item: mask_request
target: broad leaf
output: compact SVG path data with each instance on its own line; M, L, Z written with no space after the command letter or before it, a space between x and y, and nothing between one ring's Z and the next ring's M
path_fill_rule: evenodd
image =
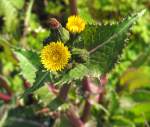
M124 48L127 41L126 41L128 37L128 32L131 26L136 22L138 18L142 16L145 11L145 10L142 11L132 16L127 18L118 24L110 25L92 25L88 24L86 27L86 28L79 38L74 42L76 47L85 48L90 52L90 63L87 65L90 67L94 66L95 67L99 68L100 72L105 73L111 70L114 66L117 63L118 59L123 51Z

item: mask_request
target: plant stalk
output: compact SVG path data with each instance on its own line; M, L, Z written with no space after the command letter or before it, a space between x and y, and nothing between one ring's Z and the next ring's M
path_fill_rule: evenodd
M69 0L70 4L70 10L72 15L77 15L78 11L77 13L77 0Z
M85 103L83 111L81 118L82 122L85 123L87 122L90 115L91 106L92 106L88 100L86 100Z
M77 115L73 109L72 108L68 109L68 110L66 114L69 120L73 127L84 127L84 124L81 120Z

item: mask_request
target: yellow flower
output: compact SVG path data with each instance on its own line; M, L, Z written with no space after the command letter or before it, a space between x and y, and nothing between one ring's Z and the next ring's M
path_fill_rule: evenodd
M69 60L71 56L71 55L70 51L69 51L67 46L63 46L65 45L61 42L57 41L58 42L52 42L46 46L41 50L41 61L44 66L47 70L54 71L60 71L67 65Z
M85 29L85 22L81 17L73 15L74 16L70 16L68 19L68 23L67 21L66 27L70 32L75 33L79 33Z

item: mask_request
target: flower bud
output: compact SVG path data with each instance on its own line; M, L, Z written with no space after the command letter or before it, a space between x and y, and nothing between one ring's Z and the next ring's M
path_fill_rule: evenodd
M49 23L51 29L58 29L61 25L59 21L54 18L50 18Z

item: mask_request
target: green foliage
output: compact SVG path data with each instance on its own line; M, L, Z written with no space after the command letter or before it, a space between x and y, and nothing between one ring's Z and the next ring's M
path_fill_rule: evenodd
M82 64L78 64L77 66L72 69L62 76L62 78L57 82L55 83L58 84L63 84L71 81L74 80L82 79L85 75L87 75L89 71L87 67Z
M81 34L81 38L79 35L79 39L76 41L75 45L79 46L77 47L86 48L90 53L90 66L98 66L98 67L100 70L100 72L105 73L111 70L117 62L119 57L124 49L127 37L128 37L127 34L132 24L134 24L137 20L137 19L143 15L144 11L144 10L139 13L134 15L131 17L129 17L117 25L87 25L85 31Z
M149 6L150 4L148 0L87 0L77 1L78 7L78 14L85 20L87 24L84 31L78 34L69 33L64 29L62 29L55 34L60 35L58 39L63 40L66 46L68 46L72 55L68 65L62 72L48 72L42 68L38 51L42 48L44 38L49 37L49 17L54 17L59 20L64 28L66 24L67 18L70 14L69 0L58 0L50 1L46 0L42 1L38 0L1 0L0 5L0 75L5 78L13 91L13 95L11 101L5 105L5 102L0 99L0 127L12 127L28 126L34 127L38 126L61 127L71 127L70 121L67 117L66 112L68 109L73 107L75 113L81 116L83 111L85 102L90 94L92 96L89 100L92 104L91 109L91 113L88 120L84 126L95 127L148 127L150 122L150 112L149 108L150 104L150 92L149 88L150 82L149 80L150 52L149 42L150 38L150 31L149 18L150 13ZM103 73L108 73L108 83L105 89L104 99L101 104L98 104L96 100L98 93L93 93L85 92L81 81L87 74L91 79L94 85L91 89L95 92L95 87L99 85L99 76ZM70 85L70 89L66 101L63 101L58 98L60 88L63 84ZM31 88L24 90L23 83L25 79L31 83ZM138 20L144 12L133 14L132 13L144 9L144 8L148 11ZM30 106L23 103L24 99L28 99L33 105ZM50 89L46 83L53 83L55 87ZM128 35L131 32L131 40L127 45ZM7 91L0 87L0 93L7 93ZM20 99L18 96L23 93L24 97ZM21 49L14 49L14 47L22 46ZM51 31L50 36L51 40L54 33ZM122 20L129 13L132 15ZM37 103L42 105L40 107L36 107ZM34 49L34 50L28 50L25 48ZM44 110L48 107L49 111ZM98 82L95 83L95 77ZM132 33L130 30L132 26ZM32 100L34 97L35 101ZM54 124L54 119L56 119Z
M36 76L36 73L39 68L40 64L40 61L38 53L37 55L36 52L29 50L30 51L26 50L17 50L19 51L15 51L16 56L19 61L19 65L21 69L21 76L22 74L24 78L27 79L28 82L32 84L35 80Z
M33 87L28 88L24 93L23 96L29 95L30 94L37 90L45 84L45 83L50 82L51 82L51 74L48 72L43 71L45 70L39 69L36 73L35 81L34 82L32 86Z

